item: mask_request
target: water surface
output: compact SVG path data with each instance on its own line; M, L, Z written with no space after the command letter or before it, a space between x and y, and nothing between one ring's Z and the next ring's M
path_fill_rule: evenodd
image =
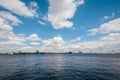
M120 55L91 55L85 54L87 55L75 54L25 54L23 55L0 55L0 80L120 80Z

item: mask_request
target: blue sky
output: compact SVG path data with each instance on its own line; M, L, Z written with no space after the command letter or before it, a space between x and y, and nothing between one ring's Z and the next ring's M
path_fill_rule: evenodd
M55 0L11 0L8 5L8 0L1 0L0 3L0 32L1 30L0 37L0 50L1 52L5 52L20 51L18 50L25 51L37 51L35 50L54 52L78 51L80 50L84 52L88 52L92 51L97 52L109 52L109 53L113 51L118 52L120 51L120 0L59 0L61 1ZM9 46L8 48L5 46ZM5 26L7 25L8 27Z

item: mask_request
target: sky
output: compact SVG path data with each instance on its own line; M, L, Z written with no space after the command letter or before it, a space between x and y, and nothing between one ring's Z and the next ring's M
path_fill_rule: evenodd
M41 52L67 52L71 51L73 52L77 52L81 51L87 53L85 52L103 53L120 52L120 0L0 0L0 52L3 53L16 51L31 52L36 52L34 51L38 50Z

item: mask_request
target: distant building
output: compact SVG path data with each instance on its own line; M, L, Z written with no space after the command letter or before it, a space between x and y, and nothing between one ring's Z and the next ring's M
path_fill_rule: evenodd
M40 53L38 49L36 52L37 54Z
M81 51L79 51L79 53L84 53Z

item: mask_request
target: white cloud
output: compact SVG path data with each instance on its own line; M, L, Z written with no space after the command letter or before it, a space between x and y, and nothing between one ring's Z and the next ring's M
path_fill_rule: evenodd
M107 16L104 16L104 19L109 19L111 17Z
M110 19L114 18L115 14L116 13L112 12L111 16L103 16L103 19L102 20Z
M37 34L31 34L31 35L27 37L23 34L20 34L16 35L13 31L13 27L7 23L10 23L2 18L0 18L0 52L8 52L17 51L24 48L26 46L34 45L38 45L40 43L36 42L37 41L41 40L40 39ZM34 42L29 43L31 44L26 44L27 41L34 41ZM34 48L35 51L35 48L34 47L30 47L33 48ZM33 49L30 50L32 51Z
M34 1L30 2L30 9L33 13L36 18L39 18L39 16L37 12L37 11L39 8L37 2L32 2Z
M103 19L102 20L110 19L114 18L115 14L116 13L112 12L111 16L103 16Z
M120 33L111 33L106 36L101 37L99 40L89 41L85 41L79 42L79 41L76 43L71 43L71 41L67 41L63 40L63 38L59 36L56 36L51 39L45 40L43 40L42 44L43 42L43 44L41 48L39 49L40 51L51 52L68 52L70 51L77 52L81 51L86 52L92 52L90 51L99 53L110 52L114 51L116 52L120 52ZM80 38L77 39L80 40Z
M110 33L110 34L101 38L100 40L105 41L120 41L120 33Z
M102 52L100 53L106 52L110 52L114 50L117 52L118 50L119 52L120 44L120 33L111 33L106 36L101 37L99 40L90 41L82 43L79 44L83 47L81 48L83 48L87 50L88 49L89 50L93 50L95 52L100 52L98 53Z
M29 44L34 45L39 45L41 43L37 42L32 42Z
M91 51L99 53L110 52L114 51L113 50L117 52L119 51L120 45L120 40L119 36L120 38L120 33L111 33L106 36L101 37L99 40L90 41L84 42L86 41L75 44L72 45L74 50L76 47L76 50L81 50L85 52L90 52Z
M50 6L49 5L48 17L48 21L50 21L53 27L53 28L57 29L61 29L65 27L68 28L72 27L73 26L73 22L72 22L67 19L71 19L73 17L76 10L78 6L84 3L84 0L49 0Z
M38 8L38 4L35 2L30 2L30 6L36 8Z
M81 42L73 43L72 43L68 41L64 41L62 37L58 36L54 36L56 37L51 38L53 39L43 40L43 45L41 49L39 50L42 51L48 52L46 51L51 52L69 52L70 51L77 52L81 50L85 51L83 52L88 51L92 49L92 46L89 46L93 43L91 42L90 41L88 45L88 42L83 42L79 43ZM80 38L77 38L73 40L78 40L76 39L80 40Z
M52 45L52 46L57 47L62 45L60 44L64 44L64 39L63 41L62 37L58 36L56 36L52 39L44 40L43 42L44 46L48 46L48 47Z
M0 52L7 52L15 50L17 50L15 49L21 46L25 45L24 42L25 41L27 41L22 37L20 37L15 34L14 34L12 26L8 25L6 21L5 23L5 20L1 18L0 19Z
M34 41L39 41L40 39L37 34L31 34L27 39L27 40Z
M96 34L98 31L98 29L92 29L87 31L91 33L89 34L87 35L96 35Z
M42 21L39 20L38 23L42 25L46 25L46 23Z
M42 53L42 51L47 52L67 52L71 51L76 52L81 51L86 52L90 52L90 51L102 53L105 52L110 52L114 50L116 51L114 52L119 52L120 46L120 33L111 33L107 35L102 37L98 40L90 41L80 41L81 39L82 38L78 37L74 39L72 39L76 42L71 42L71 39L70 41L66 41L60 36L56 36L50 39L43 40L42 38L41 42L42 40L42 45L38 46L40 43L35 40L40 40L40 39L37 34L31 34L29 37L29 40L33 42L30 42L30 45L25 45L24 43L28 38L21 34L17 36L18 35L15 35L12 31L13 29L8 25L4 23L0 20L2 24L0 24L1 25L6 27L4 29L0 28L0 30L4 30L2 31L0 31L0 51L1 51L5 52L6 50L9 51L15 51L13 50L19 51L19 50L27 52L29 51L31 52L35 52L36 50L40 50ZM37 47L33 47L36 45L37 45ZM5 36L2 36L3 35Z
M46 16L44 16L43 15L42 20L47 21L48 21L48 17Z
M23 46L21 47L14 52L17 52L19 51L24 52L36 52L34 51L38 50L38 48L31 46Z
M61 36L56 36L51 39L45 40L42 41L42 45L43 43L41 50L44 51L48 52L46 51L51 52L62 52L64 49L64 45L65 43Z
M1 17L0 20L0 32L5 31L5 32L10 31L14 30L13 29L12 27L6 24L6 22L4 22L4 21Z
M17 24L22 23L22 21L21 21L15 16L9 12L4 11L0 11L0 17L3 19L8 20L12 22L12 25L19 25Z
M79 42L81 39L81 37L78 37L72 40L70 41L73 42Z
M116 19L115 19L111 21L110 21L107 23L105 23L99 26L101 27L89 30L89 32L92 32L89 34L95 34L100 33L104 34L114 32L120 32L120 18Z
M11 26L7 24L6 25L5 19L4 21L1 17L0 20L0 42L5 42L3 41L7 42L6 41L19 42L25 41L25 40L21 35L21 37L14 34L12 26Z
M22 16L30 17L34 17L34 15L33 11L28 8L21 0L9 0L11 1L7 0L0 0L0 6L1 6L6 9L7 9L12 12Z

